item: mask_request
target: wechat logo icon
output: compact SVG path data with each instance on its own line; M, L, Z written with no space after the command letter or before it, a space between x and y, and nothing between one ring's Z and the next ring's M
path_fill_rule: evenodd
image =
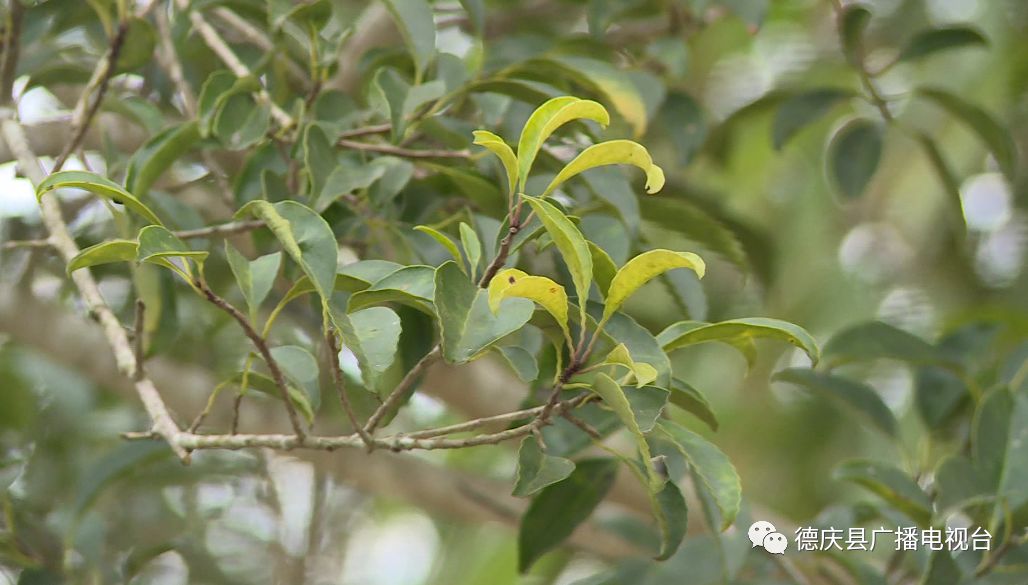
M751 525L748 531L748 535L753 547L761 546L768 552L774 554L783 554L788 546L788 539L782 534L777 532L773 524L766 521L757 521Z

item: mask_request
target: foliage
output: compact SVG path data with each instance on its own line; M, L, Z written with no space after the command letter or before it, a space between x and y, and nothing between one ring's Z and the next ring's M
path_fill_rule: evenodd
M1023 58L1025 20L932 24L913 0L889 11L861 3L728 1L465 2L284 0L93 2L7 0L0 82L20 103L2 113L3 139L40 202L38 220L4 219L0 234L22 234L1 250L0 293L61 323L85 306L104 339L64 358L64 343L15 326L17 309L0 302L0 505L0 570L24 582L145 582L176 558L191 582L303 582L328 578L320 542L345 543L332 521L355 521L327 467L338 457L381 524L393 513L383 502L406 499L446 532L430 576L377 575L372 582L507 583L528 572L541 582L620 583L688 583L1016 583L1026 578L1028 392L1024 255L1025 205L1022 148L1010 126L1024 125ZM799 526L978 526L992 534L991 550L890 552L793 551L779 564L744 538L751 521L771 519L791 538ZM725 61L744 50L753 62L778 30L829 46L754 91ZM52 153L35 138L24 104L51 97L69 102L68 138ZM330 452L311 466L310 512L300 527L287 467L309 452ZM978 179L1003 184L1003 218L981 210L972 188ZM273 517L240 529L244 512L216 499L220 488ZM483 516L516 524L517 536L475 537ZM1002 79L975 93L976 71L998 64ZM162 373L201 370L201 392L185 391L188 376ZM442 489L419 483L418 472L445 478ZM118 377L99 376L113 350ZM952 80L940 62L963 58ZM933 307L927 323L917 321L919 304ZM603 559L583 574L578 558ZM300 530L306 550L284 536ZM476 394L489 408L467 406Z

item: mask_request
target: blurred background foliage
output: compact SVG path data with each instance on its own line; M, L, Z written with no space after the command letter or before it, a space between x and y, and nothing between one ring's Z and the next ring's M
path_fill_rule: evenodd
M684 547L665 564L648 560L653 535L637 492L618 485L590 523L526 575L517 575L516 527L522 506L508 497L516 453L510 446L415 454L208 452L183 468L159 445L123 442L118 433L144 429L145 417L69 286L61 262L44 249L15 243L44 236L31 184L19 177L9 149L0 168L0 470L0 583L345 583L349 584L608 583L1028 583L1026 446L1028 429L1028 185L1023 161L1028 131L1028 4L1018 0L877 0L866 4L869 19L837 0L502 0L357 2L332 0L299 9L289 0L193 0L189 9L205 15L286 113L311 117L347 140L321 171L309 152L264 139L275 118L250 87L217 90L223 64L199 37L187 13L160 0L139 2L97 124L69 165L132 179L176 229L189 229L228 219L237 206L258 196L279 198L297 189L296 160L311 181L329 183L315 203L352 257L439 264L446 255L410 227L423 222L452 230L453 217L469 220L492 243L502 217L502 179L493 163L470 150L471 130L485 127L512 141L531 111L548 97L569 93L604 102L615 116L604 136L635 138L647 146L669 180L660 196L644 196L637 175L597 170L564 188L584 231L619 263L649 247L698 251L709 261L705 280L674 274L631 299L625 309L653 333L682 318L709 322L759 314L799 323L823 342L831 373L810 377L806 359L798 349L763 343L753 365L727 346L705 345L674 354L674 371L708 398L717 428L682 419L728 453L742 480L744 508L736 525L720 535L695 507ZM69 138L68 111L114 34L113 1L5 0L5 44L18 11L21 60L4 77L14 84L18 113L38 154L54 157ZM186 422L201 408L212 385L239 370L246 341L225 319L159 275L135 275L161 308L151 325L150 366L172 409ZM798 526L984 525L994 532L994 554L864 553L795 553L785 565L750 547L744 531L753 519L772 519L787 536ZM396 425L425 426L517 408L526 390L498 361L466 369L434 368ZM81 245L98 242L117 230L102 203L70 193L63 202ZM167 141L191 116L174 80L173 51L194 97L204 136L184 150ZM122 268L96 269L107 301L130 323L133 285ZM255 396L243 409L243 428L267 430L282 422ZM550 168L595 127L580 126L544 157ZM212 257L207 277L224 290L232 280L227 264ZM234 238L251 249L269 246L266 233ZM404 331L430 330L413 310L404 316ZM873 471L874 464L900 469L902 486ZM321 414L327 427L343 420L333 403ZM288 317L301 325L313 317L299 306ZM930 503L910 505L910 486ZM367 201L358 213L346 206L351 197ZM429 332L401 343L431 344ZM284 334L309 343L298 325Z

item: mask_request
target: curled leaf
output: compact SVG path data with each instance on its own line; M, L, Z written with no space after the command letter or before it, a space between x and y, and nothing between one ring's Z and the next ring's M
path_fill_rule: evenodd
M662 249L648 251L638 255L627 262L616 274L611 282L607 293L603 319L605 321L620 308L624 301L648 281L670 270L677 268L687 268L693 270L701 279L705 272L705 263L698 255L687 252L678 252Z
M487 149L499 158L507 174L509 193L513 196L516 192L518 176L518 159L511 148L502 138L491 132L483 130L478 130L473 132L474 140L473 144L481 146Z
M631 140L612 140L588 147L562 169L545 190L543 196L547 196L561 184L573 177L587 170L601 166L617 164L630 164L638 167L646 173L646 193L653 194L661 190L665 182L663 170L653 162L651 157L645 147Z
M576 295L579 299L581 322L584 322L585 308L592 280L592 255L583 235L571 220L553 205L545 200L526 196L525 200L531 205L565 261L571 274L575 287Z
M518 269L509 269L499 272L490 283L488 293L489 307L494 314L499 310L501 301L505 298L514 297L526 298L537 303L553 316L569 341L570 333L568 322L568 298L564 287L546 277L528 275Z
M518 179L520 187L524 189L532 164L546 139L561 126L576 119L587 119L595 121L605 126L609 123L609 114L603 106L596 102L567 96L550 99L536 109L525 124L519 141L517 154L518 164Z
M61 171L50 175L37 186L36 191L37 199L41 199L46 193L61 188L76 188L85 190L99 196L119 203L141 216L151 224L162 225L162 223L153 211L122 187L110 180L90 172L74 171Z

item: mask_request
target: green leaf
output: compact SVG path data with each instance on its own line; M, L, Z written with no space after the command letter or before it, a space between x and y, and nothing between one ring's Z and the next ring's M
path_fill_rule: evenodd
M638 167L646 173L646 192L652 194L661 190L665 181L663 170L653 162L647 150L638 143L628 140L612 140L589 146L563 168L543 192L543 197L547 196L561 184L573 177L589 169L602 166L618 164L630 164Z
M700 391L683 381L676 378L672 380L670 399L671 403L701 419L712 431L717 431L719 424L715 415L707 399Z
M69 275L74 271L79 269L98 265L135 260L138 246L136 241L119 239L101 242L83 249L67 263L66 271Z
M864 4L855 3L847 5L839 15L839 27L843 52L851 63L858 64L863 60L863 48L864 34L871 18L871 13Z
M481 242L473 228L464 222L460 222L459 228L461 243L466 256L469 270L468 274L473 280L477 275L478 266L481 260L482 252Z
M602 332L603 338L611 340L612 346L618 343L624 343L635 360L653 365L657 372L656 386L663 387L669 386L671 382L671 365L668 356L651 332L624 313L615 313L609 320ZM599 319L602 312L602 305L594 302L588 302L588 314L595 319Z
M252 389L275 399L281 400L281 392L271 377L252 371L247 374L247 389ZM290 400L310 424L314 418L314 410L307 393L294 385L287 383L287 390ZM243 373L238 373L228 381L241 386L243 377Z
M313 415L318 411L321 399L318 383L319 371L318 363L308 350L300 346L286 345L271 348L270 352L280 367L282 372L292 384L303 390L305 399L309 405L311 416L307 417L309 422L313 421Z
M942 357L932 346L920 338L908 332L878 321L871 321L854 325L836 334L824 345L824 357L827 363L834 367L846 363L857 361L867 361L879 359L892 359L904 361L914 364L927 364L939 361Z
M421 225L412 228L431 237L448 251L453 259L458 263L462 263L462 257L458 247L450 237L443 233L429 226Z
M404 267L389 274L365 289L354 294L350 297L347 310L352 312L371 306L386 302L396 302L410 306L430 315L434 315L432 305L435 294L435 268L428 266L414 265Z
M247 304L252 320L258 308L270 292L281 265L281 252L265 255L250 262L226 240L225 245L226 256L231 270Z
M592 255L584 237L572 221L552 204L542 199L525 196L524 198L534 210L559 251L571 274L575 287L575 292L581 306L581 317L580 322L584 323L586 307L585 302L588 298L592 279Z
M991 392L984 398L975 415L973 425L972 454L981 478L990 485L998 500L995 513L1001 518L1004 510L1013 511L1018 519L1025 516L1024 506L1028 503L1028 468L1024 464L1028 457L1028 394L1019 392L1015 394L1005 387Z
M826 114L839 103L855 96L852 90L837 88L818 88L794 95L784 100L778 107L773 124L772 135L774 148L778 150L782 148L788 140L805 127L814 122Z
M251 215L262 220L277 238L286 252L301 268L310 279L319 295L327 301L331 296L336 278L337 257L338 253L335 237L327 222L318 214L309 208L294 201L284 201L274 204L261 200L256 200L248 203L236 212L236 217Z
M497 273L491 281L488 287L488 300L490 309L494 314L499 310L503 300L509 298L524 298L536 302L547 311L557 322L570 344L570 332L568 322L569 301L564 287L546 277L529 275L517 269L506 269Z
M851 199L861 196L878 168L882 152L883 140L881 127L877 124L863 119L853 119L840 128L832 138L828 147L827 160L829 174L844 197Z
M618 417L635 439L640 458L644 462L648 479L648 488L651 493L656 493L661 490L665 479L658 474L649 463L652 457L646 438L631 403L621 386L614 380L605 374L599 373L593 381L592 389Z
M677 252L661 249L655 249L640 254L631 259L618 271L610 284L607 294L603 317L601 323L605 322L613 313L620 309L625 300L650 280L670 270L678 268L687 268L693 270L701 279L705 272L705 265L702 259L695 254L687 252Z
M637 362L633 360L631 355L624 343L620 343L605 357L602 363L623 366L629 370L635 378L637 387L642 387L654 381L657 375L656 369L651 365L644 362Z
M752 368L756 363L758 355L756 345L753 338L749 336L735 336L716 340L731 346L741 353L745 359L749 368ZM671 341L675 340L689 332L699 328L708 326L710 324L699 321L680 321L670 325L658 335L658 341L663 340Z
M518 564L520 573L526 572L542 555L561 544L593 511L603 499L613 484L617 472L618 462L612 459L590 459L578 462L573 473L564 480L546 487L535 497L522 518L518 538L519 559Z
M510 366L522 381L528 383L535 381L539 376L539 367L536 358L527 350L519 346L495 346L494 348Z
M670 421L664 421L658 425L659 431L683 456L701 480L702 487L711 495L720 512L722 521L720 528L723 531L733 524L739 512L741 501L741 484L740 479L732 463L722 451L699 435Z
M921 31L914 36L903 48L897 58L899 62L916 60L942 51L969 46L988 46L988 41L979 31L972 28L961 26L952 26Z
M214 118L223 102L223 96L227 95L238 86L240 80L229 70L218 70L208 75L202 86L197 101L198 119L199 117L198 129L202 137L208 137L211 133L211 129Z
M360 366L365 387L376 392L382 388L383 377L395 360L402 328L400 318L393 310L386 307L373 307L346 314L333 311L333 319L339 328L345 345L356 357Z
M906 514L921 526L929 526L931 517L931 501L921 488L905 473L899 469L882 463L866 460L856 460L847 462L837 467L833 475L836 479L854 482L880 496L898 510Z
M681 328L677 323L670 326L656 337L666 352L690 345L711 341L720 341L734 346L756 338L770 338L785 341L802 349L816 366L820 358L820 350L814 338L805 329L789 322L766 318L742 318L694 327Z
M391 68L382 68L375 74L372 87L379 93L375 97L378 101L377 105L390 120L392 124L392 140L397 143L404 135L407 129L408 122L413 119L419 108L425 104L442 96L445 92L445 84L439 80L417 85L411 86Z
M519 497L527 497L550 485L562 481L572 474L576 467L574 462L565 458L548 455L541 450L537 441L534 437L526 437L521 443L518 454L518 464L516 480L512 495Z
M495 134L484 130L477 130L473 132L474 140L473 144L481 146L487 149L499 158L506 173L508 181L508 193L512 198L516 193L518 178L518 159L509 145L501 138Z
M115 67L115 74L128 72L142 67L152 61L156 44L156 32L152 24L144 18L132 17L126 23L127 29L119 51Z
M672 481L667 481L662 489L654 498L657 507L656 516L661 534L661 548L655 560L661 561L669 559L678 549L684 539L687 527L688 515L688 510L686 502L677 485Z
M423 73L435 53L436 39L435 24L430 4L425 0L383 0L396 23L413 58L415 67L419 74Z
M200 137L196 122L191 121L167 129L154 136L135 152L129 161L125 184L128 191L139 197L144 197L158 178L187 152L191 150Z
M122 204L145 219L151 224L162 225L158 217L145 205L121 186L105 178L90 172L82 171L60 171L50 175L39 184L36 189L37 200L51 191L62 188L76 188L88 191L96 195Z
M250 147L263 139L271 126L271 106L266 101L257 99L252 93L233 93L222 101L213 121L212 134L227 148L231 150L242 150Z
M629 123L636 138L641 137L645 132L648 125L648 112L647 103L644 95L626 72L615 67L602 60L588 58L567 56L558 56L549 60L575 81L591 88L603 95L606 102L612 104L614 109ZM529 62L527 66L532 66L534 62Z
M459 364L473 360L492 344L526 324L534 311L534 304L524 299L507 299L497 315L489 309L488 293L474 284L461 270L455 262L446 262L435 270L435 305L440 324L443 356L448 362Z
M630 404L640 429L644 433L651 432L666 408L670 394L669 390L653 386L645 386L637 388L631 388L624 392Z
M771 380L787 382L801 386L815 393L822 393L842 402L866 418L880 430L890 436L895 437L898 431L898 424L892 412L875 391L865 384L832 374L801 368L791 368L776 373Z
M396 263L383 260L363 260L342 267L336 275L333 292L356 292L364 290L385 277L399 270L404 267ZM308 276L304 275L299 278L285 295L279 305L283 305L299 297L317 291Z
M175 257L184 258L189 258L201 263L205 260L209 253L205 251L196 251L191 249L179 238L162 226L154 225L145 226L139 233L139 237L136 260L142 263L146 262L167 265L164 260Z
M587 243L591 255L593 266L593 276L602 297L606 298L611 284L618 270L616 265L607 252L592 241L588 241Z
M605 126L609 123L609 115L603 106L593 101L566 96L549 99L534 111L523 128L519 141L517 154L518 168L518 184L521 191L525 189L531 168L540 149L549 136L561 126L569 122L580 119L587 119L595 121Z
M963 123L978 136L994 156L999 167L1006 177L1013 179L1016 174L1017 149L1015 144L1008 130L985 110L952 93L936 88L919 88L916 94L933 102Z

